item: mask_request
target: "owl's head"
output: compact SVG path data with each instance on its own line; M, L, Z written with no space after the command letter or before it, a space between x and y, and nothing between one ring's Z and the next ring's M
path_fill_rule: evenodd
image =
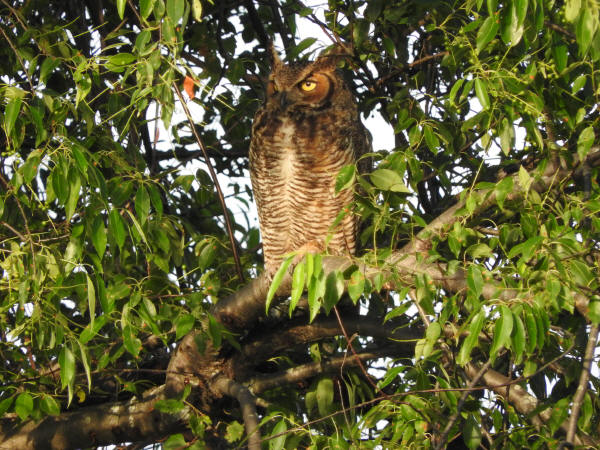
M285 64L274 49L271 45L272 61L272 70L269 76L266 88L266 103L283 111L296 108L309 109L328 107L334 99L337 106L344 103L343 99L350 99L349 92L337 70L337 63L340 58L340 54L327 53L320 56L314 61Z

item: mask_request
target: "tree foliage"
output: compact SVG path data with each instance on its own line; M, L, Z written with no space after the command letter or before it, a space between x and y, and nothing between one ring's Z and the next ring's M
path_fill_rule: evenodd
M600 381L594 361L600 319L598 230L600 153L597 146L600 42L598 2L590 0L396 0L333 0L315 7L296 0L85 0L0 0L0 92L1 96L0 217L0 438L5 448L74 448L124 443L163 443L165 447L374 448L555 448L563 443L598 448ZM357 259L311 255L267 280L262 274L259 238L246 171L251 119L262 98L262 80L269 69L267 46L272 39L289 60L308 58L332 44L348 53L340 67L356 95L363 118L377 112L392 128L395 141L373 151L374 172L361 175L350 166L337 177L340 190L361 185L352 212L362 217L361 251ZM322 37L300 38L308 23L321 28ZM221 207L218 178L228 210ZM189 121L184 106L194 111Z

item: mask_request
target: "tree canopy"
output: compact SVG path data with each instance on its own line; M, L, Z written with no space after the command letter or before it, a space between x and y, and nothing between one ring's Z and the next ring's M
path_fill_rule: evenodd
M125 444L137 449L160 442L166 448L547 448L600 446L600 377L595 361L599 318L600 149L595 145L599 116L600 5L594 0L336 0L307 4L297 0L0 0L0 125L0 418L0 448L75 448ZM370 154L374 170L364 175L349 165L337 177L339 190L359 187L351 211L361 219L360 251L356 258L311 254L293 267L289 258L271 281L263 275L260 242L247 172L251 122L262 99L271 41L288 61L310 58L333 46L345 54L339 66L357 99L363 119L375 113L393 128L394 141ZM314 38L300 33L309 23L323 32Z

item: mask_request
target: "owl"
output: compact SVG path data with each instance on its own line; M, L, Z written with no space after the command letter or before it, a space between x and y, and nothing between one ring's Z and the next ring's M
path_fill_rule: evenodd
M352 94L337 70L338 55L324 54L314 61L288 64L281 61L275 50L271 49L273 62L266 88L266 100L254 117L249 155L251 182L256 203L263 246L265 269L271 276L276 272L284 256L290 252L326 251L335 255L354 254L356 247L357 221L355 215L346 210L353 199L352 188L335 193L336 176L344 166L355 163L357 159L370 148L370 136L360 121L358 110ZM336 220L342 211L346 212L340 220Z

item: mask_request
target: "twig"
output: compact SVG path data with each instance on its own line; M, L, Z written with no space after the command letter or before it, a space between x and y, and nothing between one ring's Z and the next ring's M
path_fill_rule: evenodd
M405 66L395 70L388 74L379 78L375 84L375 88L378 88L390 79L395 77L405 72L409 69L411 69L417 66L425 63L433 59L443 57L448 55L450 53L447 51L443 51L438 53L427 55Z
M259 430L259 425L258 416L256 410L256 402L255 398L247 387L228 378L222 377L215 381L215 387L222 393L235 398L239 402L248 438L248 450L261 450L261 438Z
M367 372L359 356L356 352L342 322L339 312L336 306L334 306L333 309L335 313L338 323L346 340L347 344L351 351L365 377L375 390L387 398L387 394L382 391L373 381L371 376Z
M360 353L353 358L348 359L346 355L333 357L325 361L314 362L305 364L272 374L260 375L251 379L246 383L254 394L259 394L269 389L301 382L314 376L333 372L345 365L358 365L358 360L369 360L392 356L396 356L399 353L397 348L390 346L367 352Z
M465 402L472 391L472 389L489 369L491 365L491 360L488 360L481 368L475 377L473 377L467 386L467 390L464 391L459 400L457 404L457 408L455 413L451 416L434 450L441 450L445 445L449 434L452 428L460 415L460 412Z
M244 282L244 278L235 240L233 229L225 202L223 193L220 186L218 179L201 138L198 134L190 112L176 83L177 82L173 82L173 86L183 108L191 129L196 141L202 152L207 166L215 187L223 212L227 230L232 250L234 260L238 276L241 282Z
M26 66L21 56L16 48L10 39L2 28L0 28L0 32L3 36L6 43L7 42L13 51L16 57L20 63L23 68L23 72L30 86L30 90L33 96L35 89L32 81Z
M0 223L1 224L13 232L18 238L24 242L26 242L29 240L24 236L17 230L9 224L3 221Z
M591 367L598 338L599 328L597 324L591 326L583 362L583 368L580 377L578 386L575 394L573 400L568 428L566 438L566 443L574 444L574 439L580 412L584 397L588 388Z
M574 34L564 28L559 26L559 25L552 23L548 21L545 21L544 24L545 26L561 33L567 36L572 39L576 38Z

